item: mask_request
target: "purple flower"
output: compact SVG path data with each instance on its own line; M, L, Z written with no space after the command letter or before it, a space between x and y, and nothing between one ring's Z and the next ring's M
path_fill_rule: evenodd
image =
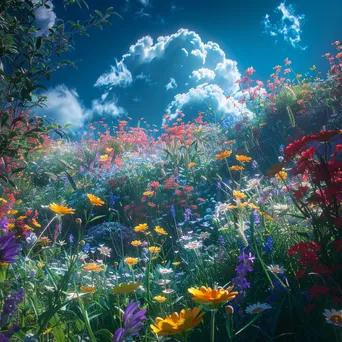
M171 213L174 219L176 216L176 210L174 206L175 205L171 205L170 210L171 208Z
M238 274L246 274L248 272L252 272L253 270L253 269L249 263L242 263L238 265L235 269Z
M24 289L22 288L18 291L13 292L6 298L5 298L2 309L2 311L0 314L0 327L2 327L7 324L9 319L14 313L17 307L22 301L24 298Z
M11 263L15 263L16 261L15 257L19 254L20 244L16 243L15 242L14 237L15 239L15 233L9 233L0 237L0 262Z
M0 230L2 230L7 231L8 227L8 220L6 216L1 219L0 220Z
M253 263L255 259L255 256L254 258L250 252L248 255L243 252L243 254L238 257L238 260L241 261L249 261Z
M113 337L112 342L122 342L132 336L138 335L140 330L144 327L142 321L146 319L145 312L146 314L146 309L139 310L140 302L136 302L131 301L127 307L124 313L123 318L123 328L117 329Z
M185 211L184 215L184 219L185 221L189 221L190 220L191 210L192 209L187 208Z
M245 277L235 277L237 278L233 278L232 281L234 284L242 289L246 288L250 288L250 284Z
M15 325L11 327L8 330L1 333L0 334L0 342L10 342L12 335L20 330L19 326Z
M272 236L268 236L265 240L264 252L265 251L267 253L271 252L273 248L273 238Z
M260 216L257 210L254 210L253 214L254 222L255 225L259 225L261 224L260 217Z

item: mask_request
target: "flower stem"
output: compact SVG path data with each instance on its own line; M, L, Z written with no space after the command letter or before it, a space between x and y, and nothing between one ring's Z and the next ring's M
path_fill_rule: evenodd
M210 334L210 342L214 342L215 340L215 315L217 310L216 309L212 309L214 310L211 310L211 316L210 331L211 331Z

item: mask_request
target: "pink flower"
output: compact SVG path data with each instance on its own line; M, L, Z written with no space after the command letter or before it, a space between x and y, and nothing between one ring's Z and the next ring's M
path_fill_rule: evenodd
M247 67L246 73L245 71L246 75L250 76L251 75L255 72L255 69L253 67L249 67L248 69Z
M342 58L342 52L341 52L337 54L336 57L337 58L339 59Z
M264 85L262 81L257 80L256 82L259 87L263 87Z
M297 103L299 105L303 105L304 104L304 100L298 100Z
M287 57L284 61L286 65L290 65L292 63Z
M292 69L288 68L284 70L284 74L290 73L292 71L290 70Z

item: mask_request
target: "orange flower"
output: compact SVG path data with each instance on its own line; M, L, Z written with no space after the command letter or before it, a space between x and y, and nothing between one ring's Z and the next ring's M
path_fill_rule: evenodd
M141 245L143 243L139 240L133 240L131 243L132 246L137 247Z
M124 259L125 263L129 265L130 266L132 266L138 264L139 260L136 258L130 257L128 257Z
M168 316L163 319L159 317L156 318L154 326L152 323L150 326L152 330L155 334L163 336L167 336L180 335L192 329L201 323L204 312L201 312L202 308L201 307L197 307L192 309L184 309L180 311L180 313L175 312Z
M32 218L32 223L34 226L39 228L40 227L42 226L37 222L35 218Z
M81 286L80 289L82 292L89 293L95 293L96 291L97 290L93 287L89 286Z
M232 153L231 149L230 151L228 150L224 150L226 151L220 152L220 153L216 155L216 160L220 160L224 159L228 157L232 154Z
M205 287L203 286L199 289L193 288L189 288L187 291L193 295L192 299L196 302L201 303L214 309L215 309L221 304L234 299L238 292L232 292L233 286L230 287L226 290L222 288L218 289L212 289L209 287Z
M58 205L54 203L51 203L49 207L52 211L60 215L70 214L74 214L75 213L75 209L68 208L67 206Z
M242 162L250 162L252 159L253 158L243 155L236 155L236 160Z
M135 226L134 231L137 232L144 232L148 229L148 225L145 223L141 224L137 225L139 226Z
M279 171L281 172L278 172L275 176L277 179L282 180L286 180L288 176L287 172L283 171Z
M233 192L233 196L238 200L239 200L243 199L247 197L244 193L240 191L234 190Z
M148 248L149 252L153 254L156 253L160 252L161 248L156 246L152 246Z
M192 168L197 164L195 162L192 162L188 163L188 168Z
M111 153L113 150L113 148L106 148L105 151L107 153Z
M90 263L82 267L82 270L86 271L95 272L96 272L96 273L104 270L105 266L105 265L102 264Z
M91 194L87 194L87 196L90 201L92 205L97 206L102 206L104 203L104 201L103 201L99 198Z
M234 166L230 167L230 170L235 171L240 171L244 170L244 167L243 166L233 165Z
M165 229L161 228L160 226L156 226L155 229L155 231L159 234L164 235L168 235L168 234Z

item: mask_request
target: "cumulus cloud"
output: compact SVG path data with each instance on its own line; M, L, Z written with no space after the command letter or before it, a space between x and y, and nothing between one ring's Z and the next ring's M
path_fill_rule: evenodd
M116 66L111 66L111 71L100 76L97 81L96 80L95 86L118 86L127 87L133 81L131 72L127 69L126 65L121 61L119 63L116 59Z
M60 85L49 89L41 95L47 96L47 100L42 108L38 108L34 110L34 115L44 116L49 120L55 121L59 124L64 125L68 123L72 124L71 129L76 130L82 128L87 120L96 115L117 117L126 114L126 110L116 104L116 98L112 97L110 101L108 98L109 93L105 93L98 99L94 99L90 108L86 108L82 103L76 90L74 89L70 89L64 85Z
M225 114L232 113L237 114L235 110L224 100L225 96L234 94L240 89L236 82L241 76L238 69L236 61L231 60L216 42L209 41L205 42L196 32L183 28L170 35L161 36L154 40L151 36L145 36L129 47L127 51L110 71L100 76L95 85L103 88L105 93L115 92L118 99L117 106L125 107L128 113L134 114L137 110L142 114L147 115L162 116L167 111L174 114L177 109L186 108L191 115L194 111L190 109L198 106L205 106L205 102L200 100L200 95L217 107L216 109ZM136 101L131 101L136 98L140 99L138 108ZM175 88L179 94L174 96ZM191 103L197 103L193 107Z
M167 106L166 112L170 114L171 118L176 118L178 111L185 112L188 110L193 110L197 112L209 107L214 108L222 115L226 115L234 116L238 115L238 110L234 107L232 102L227 99L222 88L215 84L202 84L194 88L189 89L186 93L178 94L175 96L173 101Z
M34 112L35 115L44 116L48 119L55 121L60 124L64 125L71 122L73 128L77 129L82 127L89 114L80 101L79 96L76 90L70 89L64 85L60 85L47 91L42 95L47 96L47 100L45 103L45 107L35 109Z
M49 7L41 6L34 12L35 19L35 23L36 27L40 30L35 34L38 36L44 36L49 34L48 30L54 26L56 19L56 15L54 11L54 7L51 1L47 1L45 4ZM36 4L40 1L38 0L32 0L32 4Z
M274 37L283 36L284 40L290 43L294 47L304 50L308 47L302 45L302 40L301 38L302 30L301 26L305 18L305 14L297 15L296 16L294 8L290 5L286 5L284 1L277 7L275 11L280 17L276 23L272 23L270 19L270 15L266 14L263 21L264 28L266 33Z
M165 88L166 86L166 90L175 89L177 88L177 84L174 78L170 78L170 82L167 84L166 84Z

